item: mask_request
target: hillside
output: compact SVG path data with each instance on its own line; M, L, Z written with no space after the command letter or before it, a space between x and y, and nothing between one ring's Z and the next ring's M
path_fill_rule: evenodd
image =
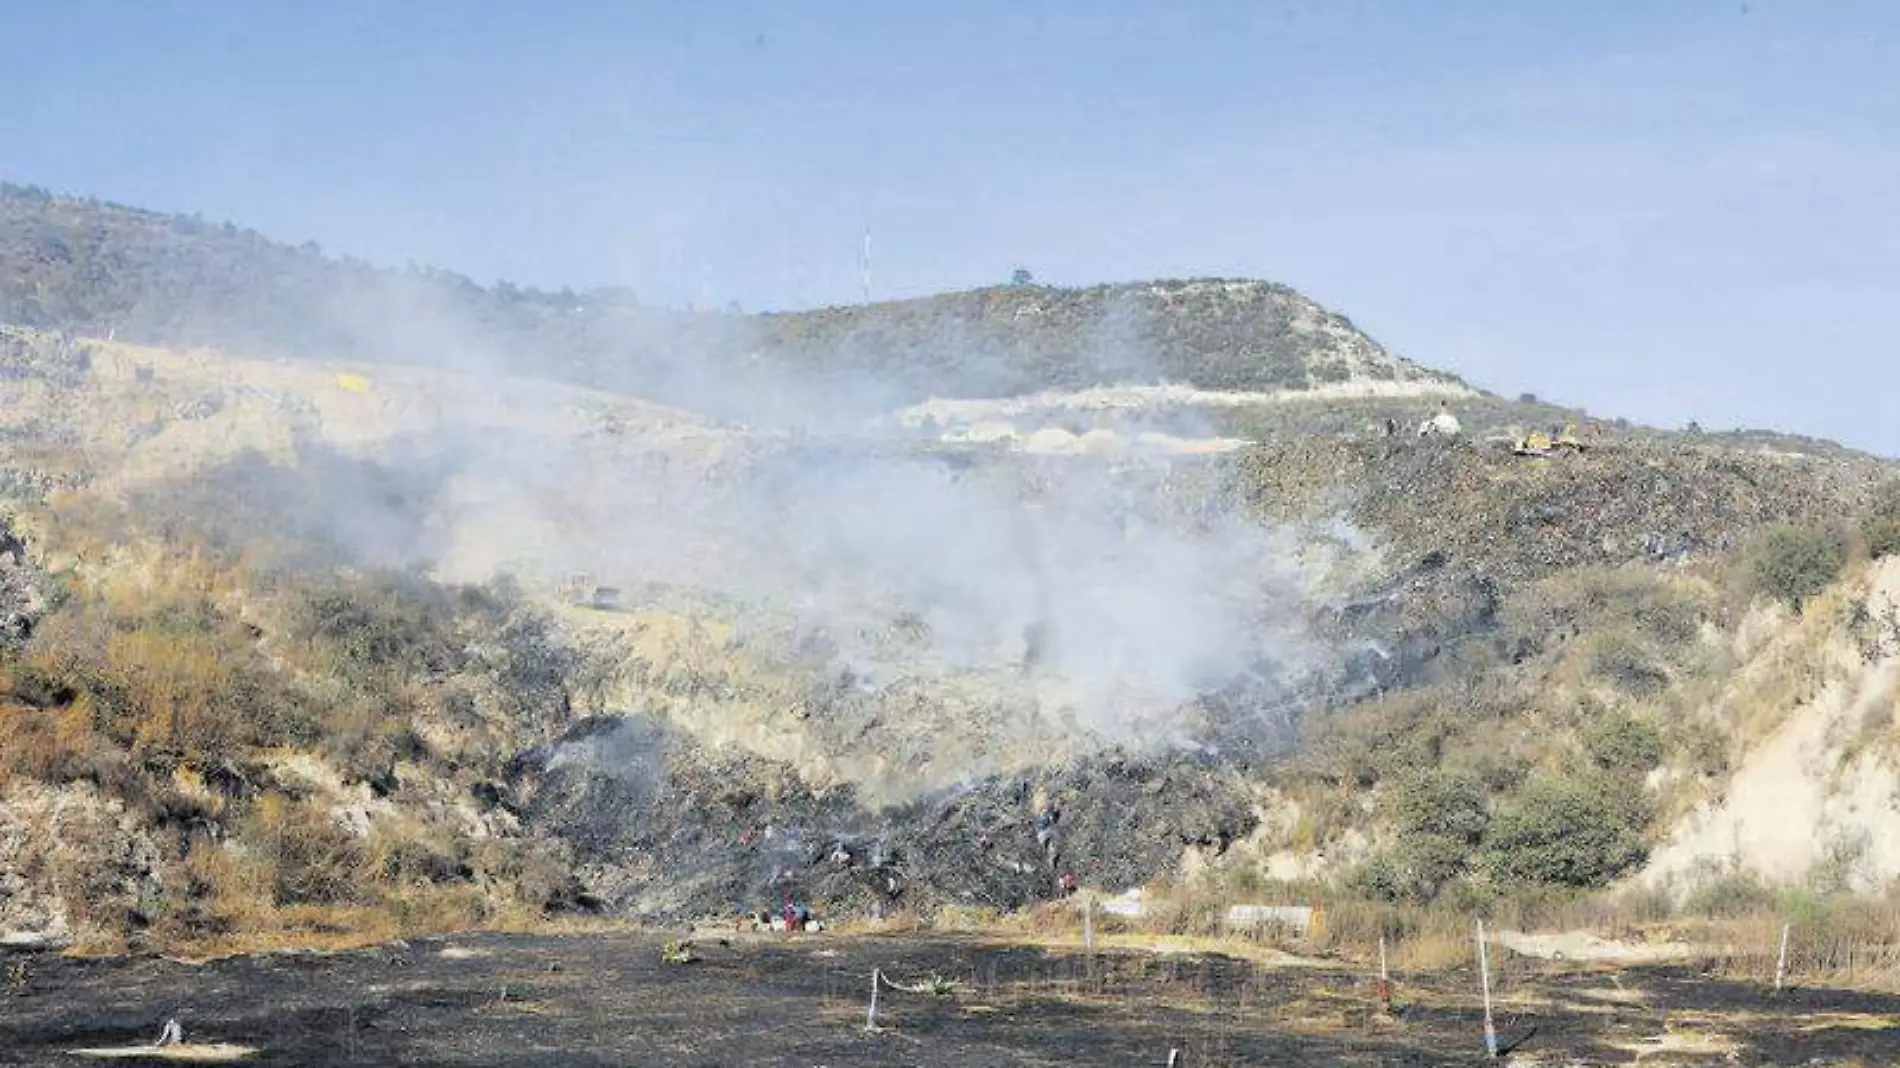
M236 227L56 195L29 187L0 184L0 322L155 345L206 345L253 357L323 358L461 366L471 361L669 401L714 390L721 376L758 374L760 360L807 380L868 384L882 402L901 403L937 396L998 396L1112 380L1167 380L1219 390L1270 390L1368 377L1388 381L1448 381L1446 377L1391 356L1346 321L1284 287L1239 280L1104 286L1072 291L1033 286L999 287L917 300L751 317L728 312L681 312L643 306L632 293L616 290L548 293L506 285L486 289L454 273L430 269L396 271L326 257L314 245L288 246Z
M1877 793L1896 765L1894 585L1900 506L1890 463L1817 442L1644 430L1481 391L1400 358L1294 292L1265 282L1203 280L1059 290L1025 285L859 308L752 317L664 312L338 262L238 231L9 188L0 254L0 505L0 932L22 940L211 947L539 921L576 909L667 920L745 914L792 895L837 918L1035 909L1063 896L1065 879L1108 894L1147 887L1196 930L1234 900L1322 898L1410 932L1440 913L1568 908L1608 889L1696 909L1717 889L1756 908L1787 888L1866 895L1899 870ZM1509 448L1515 431L1576 421L1584 447L1532 458ZM1838 845L1790 851L1823 823L1848 828ZM1416 432L1441 410L1463 424L1456 434Z
M1169 384L1174 393L1123 394L1110 413L1120 427L1256 440L1360 432L1393 420L1409 429L1454 398L1470 433L1508 437L1530 429L1592 423L1599 437L1667 439L1673 435L1530 397L1498 397L1389 352L1344 318L1284 286L1255 280L1207 279L1099 285L1079 290L1014 284L904 301L761 315L651 307L625 289L547 292L502 283L489 288L439 268L386 269L192 216L172 216L0 182L0 323L168 347L206 346L249 358L361 361L507 373L637 396L750 423L826 429L910 406L923 413L962 399L945 424L982 437L999 431L980 403L1034 397L1053 422L1014 427L1023 439L1045 424L1081 433L1100 422L1105 408L1089 387ZM1840 445L1763 430L1690 434L1718 445L1845 456Z

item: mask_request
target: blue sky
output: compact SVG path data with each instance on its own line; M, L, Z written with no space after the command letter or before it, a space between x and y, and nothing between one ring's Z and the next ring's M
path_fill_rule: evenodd
M896 297L1002 281L1018 264L1055 283L1217 274L1282 280L1350 316L1396 352L1507 393L1527 391L1662 425L1768 425L1900 452L1900 3L1776 0L1713 2L1258 2L663 3L166 0L0 0L0 177L164 210L194 212L384 263L422 262L543 287L624 284L657 302L738 301L748 309L856 300L860 233L872 230L875 293Z

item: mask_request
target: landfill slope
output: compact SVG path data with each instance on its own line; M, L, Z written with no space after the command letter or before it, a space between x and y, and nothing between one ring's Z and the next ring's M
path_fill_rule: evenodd
M249 355L9 327L0 333L0 485L13 521L0 542L0 641L6 643L4 837L54 862L0 861L0 930L26 939L233 940L250 933L466 924L580 908L664 920L750 915L791 898L831 918L1031 907L1082 890L1249 885L1287 873L1338 891L1399 838L1388 797L1441 763L1479 774L1488 816L1576 765L1594 723L1633 718L1667 727L1640 790L1660 815L1641 831L1659 882L1689 880L1713 839L1756 825L1769 782L1800 770L1815 795L1783 834L1868 807L1886 763L1892 658L1829 617L1772 617L1744 580L1758 537L1778 524L1838 524L1868 510L1891 466L1844 450L1583 423L1580 450L1526 457L1511 439L1553 412L1489 396L1392 355L1290 291L1263 283L1191 282L1070 292L1028 287L766 321L755 367L767 380L796 369L800 403L881 359L895 384L787 424L783 411L659 402L698 397L678 381L651 396L493 367ZM1115 383L1072 342L1136 322L1132 341L1191 384ZM1856 678L1831 696L1779 690L1793 650L1833 650ZM1868 603L1873 563L1856 558L1815 605ZM257 722L249 735L181 727L205 709ZM1486 879L1484 842L1462 841L1453 878ZM285 811L332 854L283 851ZM1884 851L1867 850L1856 886L1893 869ZM960 395L978 364L1008 391ZM996 358L957 367L958 337Z

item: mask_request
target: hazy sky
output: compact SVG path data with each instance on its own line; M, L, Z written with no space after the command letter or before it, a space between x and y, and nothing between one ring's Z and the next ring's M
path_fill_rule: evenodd
M1718 2L1295 2L587 3L0 0L0 177L164 210L194 212L384 263L422 262L543 287L627 284L652 301L735 300L752 309L857 299L859 238L872 230L875 293L891 297L1002 281L1019 264L1056 283L1215 274L1283 280L1348 315L1395 351L1505 393L1528 391L1659 424L1772 425L1900 452L1900 3L1757 0Z

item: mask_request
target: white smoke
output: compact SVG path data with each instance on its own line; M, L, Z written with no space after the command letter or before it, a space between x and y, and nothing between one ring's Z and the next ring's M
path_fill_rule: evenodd
M1297 670L1323 653L1304 633L1298 540L1209 495L1219 480L1199 476L1216 458L1159 455L1031 456L932 442L877 414L918 398L875 374L811 376L760 357L734 365L684 346L651 371L674 403L691 402L723 418L675 412L520 383L520 354L505 354L485 330L449 314L440 300L403 300L396 289L352 309L349 330L374 337L376 348L468 376L457 389L424 385L436 424L342 464L305 463L272 495L362 560L423 565L449 581L478 581L504 571L546 585L576 573L608 586L685 586L796 619L801 629L824 633L840 667L866 686L941 673L984 672L1111 741L1171 739L1181 705L1270 663ZM1082 336L1096 350L1089 362L1137 381L1142 360L1129 310L1121 307ZM955 367L963 332L953 324L924 334L928 359ZM994 354L972 354L979 379L995 380ZM366 492L362 464L376 468L375 492ZM416 389L390 374L379 389ZM914 640L886 640L900 624ZM1172 411L1174 429L1196 430Z

